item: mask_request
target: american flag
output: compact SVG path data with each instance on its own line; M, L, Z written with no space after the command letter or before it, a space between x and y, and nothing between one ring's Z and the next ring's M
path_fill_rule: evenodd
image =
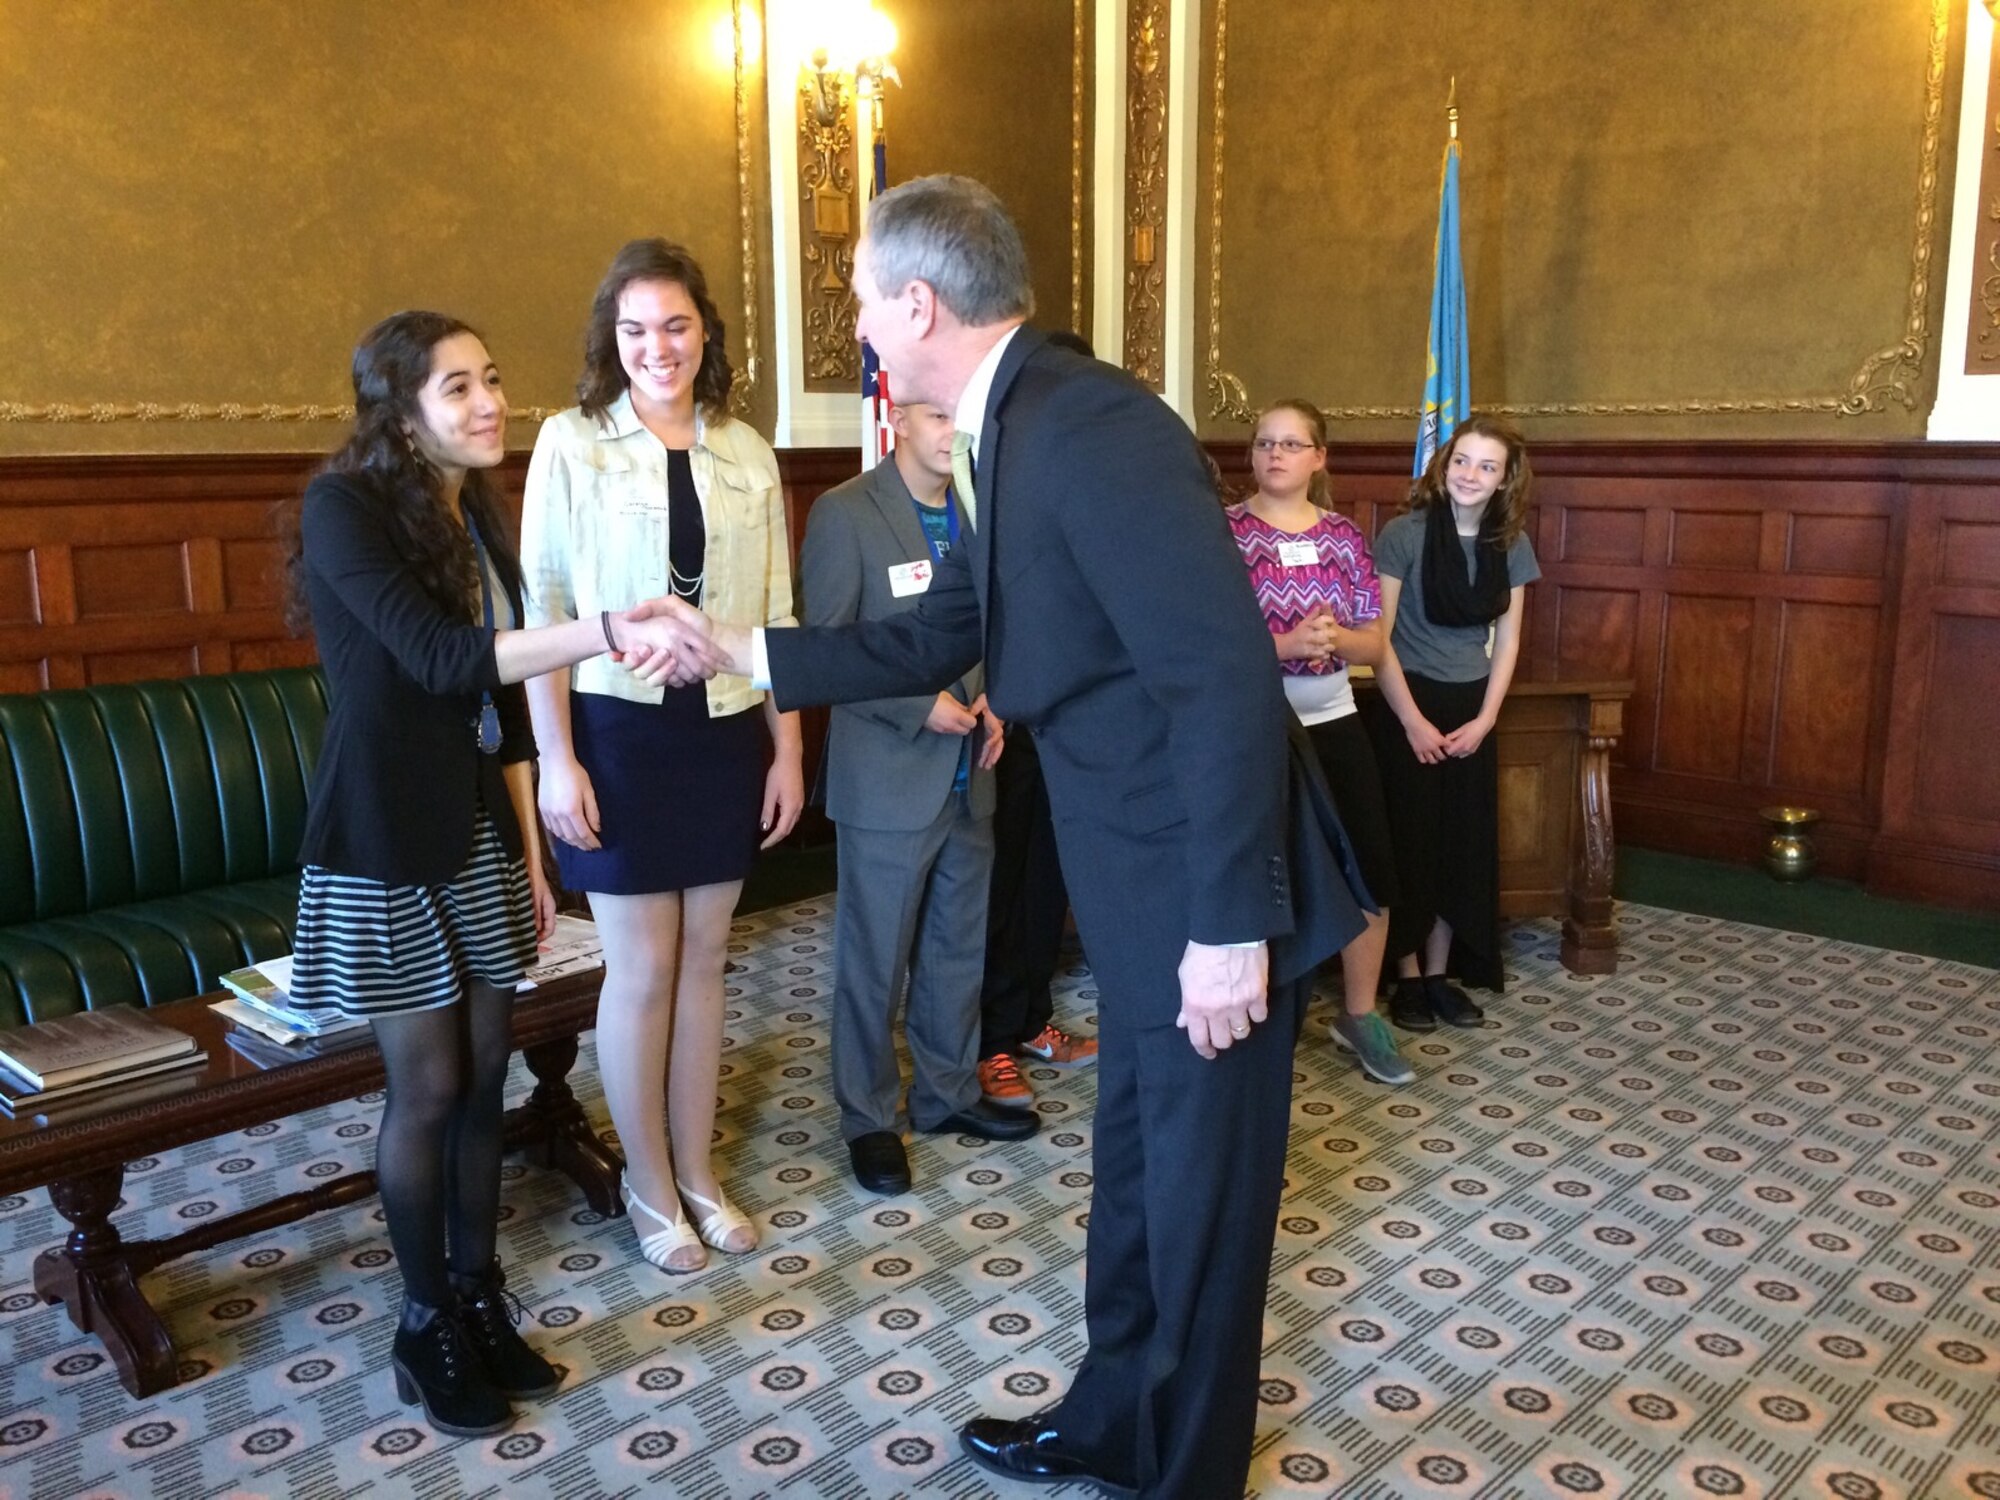
M892 399L888 380L872 347L863 339L861 386L862 409L861 459L864 470L873 467L888 455L894 446L894 434L888 414ZM868 197L870 201L886 189L886 144L880 128L878 113L872 146L872 167Z

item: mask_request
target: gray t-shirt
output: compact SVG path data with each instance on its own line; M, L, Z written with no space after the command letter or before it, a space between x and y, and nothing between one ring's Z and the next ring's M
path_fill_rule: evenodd
M1445 682L1474 682L1490 675L1486 626L1442 626L1432 623L1424 611L1422 561L1426 523L1422 512L1407 512L1389 521L1373 544L1377 574L1401 580L1391 644L1405 672ZM1506 557L1509 588L1526 584L1542 576L1532 547L1525 533L1513 543ZM1476 539L1461 538L1469 569Z

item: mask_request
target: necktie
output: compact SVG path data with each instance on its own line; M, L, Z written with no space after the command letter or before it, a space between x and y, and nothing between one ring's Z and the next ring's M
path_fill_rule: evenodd
M951 466L954 485L966 526L976 530L978 525L977 510L978 504L973 479L972 435L959 430L954 436L951 455Z

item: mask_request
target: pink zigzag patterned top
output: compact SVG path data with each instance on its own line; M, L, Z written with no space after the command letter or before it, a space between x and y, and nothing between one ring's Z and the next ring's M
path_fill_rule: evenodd
M1225 513L1268 627L1274 637L1291 631L1319 605L1325 605L1339 623L1350 628L1381 617L1381 589L1365 534L1344 516L1329 511L1311 530L1296 534L1281 531L1252 514L1246 502L1228 507ZM1325 662L1286 661L1279 664L1288 676L1329 675L1346 671L1346 662L1334 657ZM1286 566L1281 559L1281 544L1311 542L1319 555L1316 565Z

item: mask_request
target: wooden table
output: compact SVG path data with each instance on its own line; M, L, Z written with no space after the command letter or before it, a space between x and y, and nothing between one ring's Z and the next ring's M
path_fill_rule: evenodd
M139 1285L143 1275L170 1260L366 1198L376 1191L373 1170L357 1170L161 1240L126 1242L113 1223L128 1161L353 1097L384 1085L381 1057L372 1040L263 1067L228 1045L229 1024L211 1010L213 995L153 1007L149 1015L196 1038L205 1061L185 1072L174 1092L155 1093L153 1080L137 1081L144 1100L121 1107L112 1093L88 1115L70 1114L82 1101L59 1106L53 1123L0 1119L0 1194L47 1186L55 1208L72 1227L65 1242L40 1253L34 1266L35 1289L47 1302L63 1304L76 1327L101 1339L129 1393L142 1398L178 1383L178 1363L170 1334ZM594 1210L611 1216L623 1212L617 1191L620 1161L598 1138L566 1080L578 1054L578 1033L594 1024L601 969L553 979L518 1001L513 1036L537 1082L528 1099L506 1116L506 1144L573 1178Z
M1615 858L1610 791L1610 754L1623 732L1623 708L1635 685L1629 680L1568 680L1537 677L1525 669L1518 673L1502 708L1495 735L1499 782L1500 914L1504 919L1551 916L1562 918L1561 961L1573 973L1602 976L1616 971L1617 951L1611 892ZM1357 677L1356 689L1372 693L1374 684Z

